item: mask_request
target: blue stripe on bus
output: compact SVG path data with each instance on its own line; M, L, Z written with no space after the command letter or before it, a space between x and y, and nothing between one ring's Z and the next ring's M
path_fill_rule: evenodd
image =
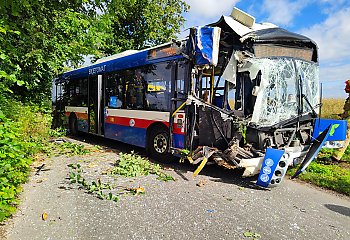
M178 148L184 148L185 135L177 134L173 134L173 147Z
M170 60L180 59L184 56L179 55L163 58L151 60L148 60L148 51L143 51L134 54L119 58L86 67L70 71L62 74L59 79L63 80L68 79L81 78L90 76L100 74L117 71L127 69L143 66L150 64L153 64ZM93 70L94 69L98 69L102 72L94 72L94 74L89 74L89 70Z
M108 138L116 140L133 145L146 148L146 129L133 127L119 125L117 124L113 124L105 123L105 129L104 127L105 133L105 137Z

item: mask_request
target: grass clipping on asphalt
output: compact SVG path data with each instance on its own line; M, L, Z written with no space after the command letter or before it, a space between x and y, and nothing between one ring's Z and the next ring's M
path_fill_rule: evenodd
M145 176L151 174L157 175L157 179L163 181L171 181L175 179L171 176L166 174L162 171L162 167L158 164L151 163L148 159L141 156L133 152L129 153L119 153L119 157L114 167L110 173L120 175L126 177L134 177Z
M72 184L77 184L84 189L90 194L94 195L101 199L111 200L115 202L118 202L121 196L125 194L132 194L137 195L145 193L145 189L140 186L138 188L134 188L119 186L115 186L111 183L105 183L99 178L95 181L90 182L82 176L83 170L80 164L69 164L68 166L71 170L69 174L70 182ZM119 153L119 157L113 169L108 173L111 175L119 175L124 177L128 177L132 178L136 177L145 176L151 174L157 175L157 179L163 181L172 181L175 179L173 177L164 173L160 165L151 163L149 160L133 152L129 153Z

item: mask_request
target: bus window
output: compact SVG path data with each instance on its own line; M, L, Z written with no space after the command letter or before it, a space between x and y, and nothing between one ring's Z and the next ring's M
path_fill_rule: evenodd
M54 97L53 98L55 104L59 103L63 101L64 91L64 83L57 83L55 86L53 94Z
M71 81L66 84L63 90L64 98L66 103L70 106L75 106L79 107L83 106L87 106L87 78L83 78L85 79L76 79Z
M126 88L126 104L127 108L132 109L143 109L144 107L144 102L145 98L144 95L145 89L144 84L145 86L143 74L141 70L137 69L134 75L129 75L125 76Z
M182 99L186 97L185 88L185 82L186 76L185 76L188 65L188 62L182 61L181 60L178 64L176 78L175 90L176 89L174 97L178 99ZM176 101L176 109L180 107L181 105L185 100L181 101Z
M188 66L187 62L179 62L178 64L177 75L176 84L176 88L177 98L181 98L185 96L185 79L186 69Z
M163 111L170 111L171 95L171 86L170 82L171 78L172 64L170 63L159 63L153 65L149 67L144 71L145 75L144 77L147 85L146 92L146 104L148 110Z
M76 106L83 107L87 107L88 91L87 84L88 86L88 79L86 78L82 79L79 79L77 82L76 90L76 94L74 98L74 100L76 104Z
M123 78L117 74L113 73L114 74L109 74L105 76L106 92L105 91L106 97L105 106L107 106L111 108L122 108L124 100L123 87Z

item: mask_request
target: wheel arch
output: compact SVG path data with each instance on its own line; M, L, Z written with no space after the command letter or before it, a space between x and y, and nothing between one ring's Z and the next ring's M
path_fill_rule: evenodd
M148 127L146 133L146 149L148 152L149 145L149 141L150 133L155 129L163 128L167 130L169 133L169 127L165 124L162 122L155 122L153 123L149 126Z

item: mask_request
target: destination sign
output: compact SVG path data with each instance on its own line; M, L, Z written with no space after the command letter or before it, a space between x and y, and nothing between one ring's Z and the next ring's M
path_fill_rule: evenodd
M150 60L162 58L173 56L179 54L179 48L178 48L174 46L167 46L160 48L156 49L152 49L148 51L148 57L146 57Z
M105 72L106 68L106 65L102 65L104 66L100 66L89 69L89 75L93 75L98 74L104 72Z

